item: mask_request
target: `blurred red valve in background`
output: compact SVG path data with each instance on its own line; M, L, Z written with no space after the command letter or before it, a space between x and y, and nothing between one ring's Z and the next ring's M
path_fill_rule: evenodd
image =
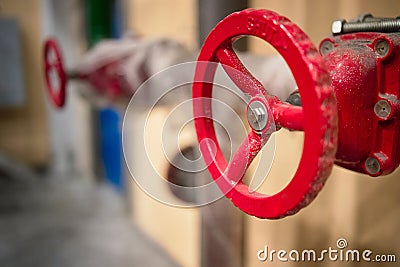
M66 87L68 79L78 79L88 81L96 91L109 97L114 99L120 96L129 96L129 90L127 90L127 84L122 75L121 76L118 67L119 61L111 62L107 64L98 66L96 70L87 73L76 71L66 71L59 45L55 39L50 38L45 41L44 46L45 81L48 94L54 106L60 108L64 106L66 97Z
M190 56L186 48L178 42L167 38L140 38L136 36L128 34L121 39L105 40L100 42L81 57L78 65L71 70L66 70L60 47L56 40L52 37L44 41L44 66L46 86L48 94L52 102L55 106L60 108L64 105L66 97L66 86L69 79L76 79L88 82L93 90L100 96L106 97L107 99L114 100L122 98L129 99L143 82L156 73L161 70L172 65L179 63Z
M212 83L198 82L193 84L193 105L195 125L199 144L214 143L214 145L201 145L200 149L206 162L210 162L208 169L213 178L227 197L244 212L262 218L279 218L294 214L311 202L322 188L334 164L359 172L374 176L391 173L399 166L400 158L399 82L400 60L400 21L396 19L381 19L366 15L360 17L359 21L347 22L343 20L334 22L332 30L335 37L326 39L320 44L320 54L307 36L301 29L286 18L271 11L249 9L229 15L211 31L200 52L195 77L195 81L208 80L215 74L215 67L204 67L204 62L220 62L227 74L243 93L251 96L247 109L248 123L252 129L228 165L222 153L215 133L210 101L202 100L212 97ZM245 171L268 139L273 129L268 128L272 121L277 125L276 129L285 128L291 130L304 131L304 144L302 156L297 170L289 184L278 193L269 195L253 192L242 181ZM301 103L301 107L280 101L277 97L268 94L268 90L251 74L241 62L231 46L236 40L245 35L257 36L267 42L277 50L287 63L297 83L299 93L297 103ZM214 150L217 146L217 155L213 158Z

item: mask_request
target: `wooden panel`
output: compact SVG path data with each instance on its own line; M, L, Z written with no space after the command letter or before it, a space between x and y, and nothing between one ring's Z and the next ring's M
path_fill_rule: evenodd
M244 214L231 203L231 201L224 197L213 203L206 205L200 209L201 215L201 267L218 267L222 266L239 267L243 266L244 261L243 254L243 224Z
M24 1L26 0L0 1L0 16L13 17L17 19L21 32L23 62L25 78L26 100L24 107L16 109L0 109L0 150L5 152L14 158L29 164L38 166L46 164L49 158L49 150L48 135L46 119L43 85L41 66L40 19L40 1L36 0Z
M156 107L152 111L147 119L147 113L139 114L135 114L134 119L135 123L127 124L127 128L125 134L132 137L124 143L125 148L132 148L130 151L126 150L124 155L131 155L128 159L135 158L135 162L130 162L130 167L135 168L134 174L138 177L146 177L151 184L152 192L156 192L158 196L162 196L160 200L156 200L140 189L138 185L134 182L129 183L129 196L132 209L133 219L140 229L153 239L157 244L170 254L173 259L183 266L200 267L200 213L199 209L191 208L181 208L172 206L164 203L165 202L183 205L186 203L179 200L172 192L169 187L159 180L163 178L167 179L170 164L164 154L163 149L169 150L173 142L169 144L164 144L161 139L162 133L170 140L175 140L176 136L172 136L172 131L158 126L163 125L172 108L161 107L163 108ZM138 137L143 130L144 121L147 122L146 126L145 141ZM183 147L190 142L192 138L185 138L185 133L180 143ZM145 142L147 155L139 155L141 148ZM149 159L153 169L147 167L147 156Z

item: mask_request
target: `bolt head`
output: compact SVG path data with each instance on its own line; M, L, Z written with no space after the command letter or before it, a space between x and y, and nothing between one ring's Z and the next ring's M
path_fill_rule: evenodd
M374 175L378 175L381 170L381 166L379 160L374 157L369 157L365 162L365 170L369 173L367 174Z
M320 48L320 52L322 56L326 55L327 54L334 49L334 43L330 40L325 40L321 43Z
M337 20L332 23L332 32L334 35L342 33L344 23L347 21L343 20Z
M374 107L374 112L378 118L383 119L388 119L390 116L392 109L390 103L386 100L382 99L377 102Z
M247 112L247 116L249 124L252 129L257 132L264 130L268 123L268 114L267 109L264 103L258 100L255 100L249 104Z
M384 57L388 54L389 50L389 44L387 40L385 39L379 39L381 40L376 41L374 46L374 50L378 57Z

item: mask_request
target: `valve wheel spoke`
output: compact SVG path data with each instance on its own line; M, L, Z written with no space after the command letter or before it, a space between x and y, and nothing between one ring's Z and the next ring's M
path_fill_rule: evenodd
M282 127L294 131L304 131L304 123L303 108L298 106L291 105L274 99L272 103L272 110L277 127Z
M254 97L258 95L265 95L266 91L263 86L247 69L240 60L235 52L232 47L232 43L231 42L225 46L219 48L216 53L216 57L221 64L227 74L243 93L249 94L250 96Z
M236 164L229 164L224 173L224 174L231 182L236 183L241 182L244 176L245 172L254 159L261 150L264 145L268 140L269 136L263 136L251 130L243 141L236 152L232 158L231 163L233 162Z
M238 87L242 92L253 97L261 95L268 97L267 92L262 84L248 70L241 61L233 49L231 41L217 50L216 54L217 60L222 66L225 71L230 78ZM270 103L273 104L273 108L274 118L277 123L277 126L296 131L304 131L302 107L294 106L280 101L274 97L270 97Z

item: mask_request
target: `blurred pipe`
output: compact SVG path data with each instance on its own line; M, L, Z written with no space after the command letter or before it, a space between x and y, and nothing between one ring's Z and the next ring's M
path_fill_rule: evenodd
M125 4L126 6L125 0L113 0L112 3L113 7L112 16L112 28L111 30L112 38L121 38L123 35L125 31Z
M243 266L244 262L243 251L243 214L231 204L228 199L223 198L213 203L205 206L201 208L201 267L218 266L223 266L238 267ZM247 8L247 0L198 0L199 24L199 47L201 47L209 33L216 25L220 21L232 12L239 11ZM240 51L245 51L247 48L247 40L243 38L233 44L235 48Z
M112 25L112 17L113 1L109 0L85 0L86 24L86 34L89 48L93 47L96 43L103 39L111 37Z
M122 118L117 108L110 107L104 108L92 106L92 120L94 156L95 162L94 170L97 177L103 177L121 192L125 191L124 190L121 155L122 153L120 127ZM123 2L119 0L85 0L86 22L86 31L87 41L90 49L103 39L107 39L121 35L123 30L122 11L121 9Z
M220 21L228 15L233 12L242 10L248 7L248 1L246 0L198 0L198 9L199 15L198 19L199 31L199 47L201 47L209 33L216 25ZM245 51L247 48L247 43L245 39L241 39L235 44L235 48L236 48L240 51Z

